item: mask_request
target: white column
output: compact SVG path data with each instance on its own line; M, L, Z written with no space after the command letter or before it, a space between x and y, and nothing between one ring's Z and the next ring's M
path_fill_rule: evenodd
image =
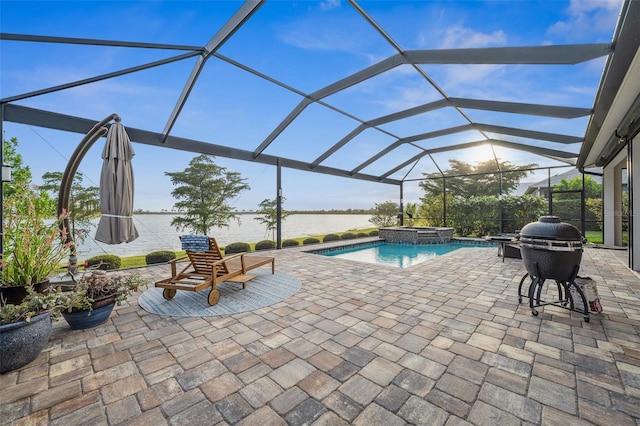
M629 245L632 255L630 267L636 271L640 271L640 218L637 217L640 212L640 137L637 136L632 142L631 172L631 189L634 193L632 200L630 219L630 226ZM633 242L639 241L637 247Z
M603 230L604 244L609 245L622 246L622 169L626 167L626 149L623 149L603 170L603 210L604 214L603 219Z
M604 245L615 245L615 238L616 234L615 225L615 194L616 190L615 179L615 168L611 163L603 168L603 238Z

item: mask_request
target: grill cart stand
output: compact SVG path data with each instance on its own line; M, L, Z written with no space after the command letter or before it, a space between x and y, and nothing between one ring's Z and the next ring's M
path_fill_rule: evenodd
M523 276L518 287L518 303L521 304L524 297L529 298L529 306L533 316L538 316L539 312L535 308L543 306L552 305L575 312L583 314L583 318L585 322L589 322L590 318L588 302L581 288L576 285L575 281L578 271L577 265L569 281L561 281L555 280L558 292L558 300L548 301L541 299L541 295L544 284L546 280L537 276L531 276L528 272ZM574 300L571 287L575 289L582 302L582 310L576 306L576 301L579 307L579 300ZM522 292L523 286L528 277L530 281L526 297Z
M523 227L518 238L523 262L527 273L521 280L518 291L518 300L521 304L523 296L522 288L528 276L531 280L527 293L532 315L537 316L538 312L535 308L548 305L553 305L583 314L584 321L589 323L589 305L581 288L575 283L582 258L583 245L586 241L576 227L570 224L561 222L560 218L556 216L541 216L537 222L531 222ZM556 282L558 293L558 299L551 301L540 300L544 284L546 280L552 280ZM582 299L582 309L576 306L575 293Z

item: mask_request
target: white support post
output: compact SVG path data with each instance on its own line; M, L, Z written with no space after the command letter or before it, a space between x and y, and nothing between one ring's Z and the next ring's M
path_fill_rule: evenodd
M640 220L636 220L640 211L640 194L636 195L630 194L630 209L631 211L629 219L629 235L630 263L629 267L636 271L640 271L640 244L636 248L634 242L640 240ZM640 188L640 137L636 137L635 139L629 142L632 147L632 155L629 162L631 170L629 174L630 178L630 192L634 191L636 188Z
M626 167L626 150L622 150L615 159L608 164L603 170L603 228L604 244L614 246L622 246L622 223L623 219L622 204L622 169Z

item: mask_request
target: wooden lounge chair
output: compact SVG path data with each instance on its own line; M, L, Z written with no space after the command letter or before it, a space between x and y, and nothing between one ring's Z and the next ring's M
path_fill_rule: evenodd
M209 237L209 251L213 252L219 259L225 259L229 262L227 264L229 268L234 269L243 268L247 271L266 265L271 264L271 274L275 273L275 259L272 257L252 255L246 255L240 259L234 256L224 257L214 237Z
M170 300L176 295L177 290L200 291L209 288L211 289L208 299L210 305L218 304L220 293L216 286L220 283L227 281L242 284L246 289L246 283L256 277L246 272L259 267L271 263L272 273L275 273L275 261L273 257L246 256L246 253L238 253L224 258L214 238L209 238L209 249L203 252L187 251L186 256L170 261L171 269L171 277L156 282L154 287L163 288L163 296L166 300ZM186 259L190 262L178 272L177 263Z

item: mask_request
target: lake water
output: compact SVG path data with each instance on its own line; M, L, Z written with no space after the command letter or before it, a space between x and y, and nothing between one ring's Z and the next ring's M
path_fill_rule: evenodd
M146 214L142 215L134 215L134 222L140 236L134 241L117 245L110 245L94 241L95 228L90 234L78 247L78 258L81 260L101 254L113 254L123 257L137 255L145 255L156 250L169 250L176 251L181 249L180 245L179 236L191 233L190 231L179 231L170 224L174 216L169 214ZM320 235L335 232L342 232L374 227L369 221L371 215L311 214L289 215L282 223L282 239ZM266 239L273 239L271 233L267 234L265 230L265 226L255 219L258 215L248 214L239 215L242 223L232 222L229 228L212 228L209 233L223 246L235 242L255 242ZM100 219L95 219L92 223L96 227Z

